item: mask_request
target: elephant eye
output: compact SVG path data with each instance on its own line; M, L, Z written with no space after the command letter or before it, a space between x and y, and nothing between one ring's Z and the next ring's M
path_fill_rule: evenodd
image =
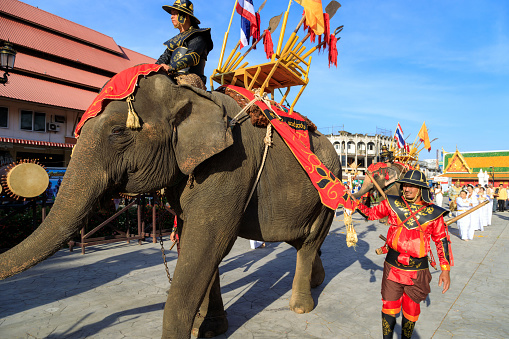
M116 126L112 128L112 132L110 132L114 135L119 135L123 133L124 129L124 128L120 126Z

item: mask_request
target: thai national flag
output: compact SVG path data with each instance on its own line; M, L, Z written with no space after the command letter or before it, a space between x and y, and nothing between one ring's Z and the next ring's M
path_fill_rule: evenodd
M398 147L399 148L403 148L407 151L409 151L409 147L406 143L404 138L402 129L399 123L399 121L397 127L394 137L396 140Z
M257 25L255 10L254 11L253 0L238 0L236 8L238 14L241 15L241 29L240 48L249 45L249 41L251 36L251 25Z

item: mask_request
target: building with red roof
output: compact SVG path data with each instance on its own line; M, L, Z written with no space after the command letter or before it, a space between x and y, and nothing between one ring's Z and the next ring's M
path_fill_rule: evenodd
M28 159L37 159L41 164L51 167L62 167L68 164L72 148L76 141L73 135L74 129L81 116L91 103L107 80L120 71L141 63L155 63L154 59L123 47L117 45L113 38L78 24L16 0L2 0L0 7L0 41L9 41L17 52L14 70L10 71L9 82L4 86L0 86L0 164L10 163L15 160Z

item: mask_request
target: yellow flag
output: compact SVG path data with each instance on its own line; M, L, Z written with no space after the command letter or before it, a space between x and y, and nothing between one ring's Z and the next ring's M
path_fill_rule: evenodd
M321 0L294 0L299 4L304 7L306 19L306 25L312 28L316 35L320 35L324 33L324 26L325 28L323 9L322 5Z
M425 147L428 151L428 152L431 151L431 147L430 142L428 135L427 129L424 121L423 124L418 134L418 136L422 142L423 142Z

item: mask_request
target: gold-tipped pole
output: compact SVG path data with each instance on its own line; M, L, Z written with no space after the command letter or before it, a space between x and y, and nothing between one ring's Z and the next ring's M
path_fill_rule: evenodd
M236 51L239 47L241 42L240 43L240 39L239 41L235 47L231 52L228 58L225 63L225 66L220 69L220 73L223 73L228 67L228 66Z
M291 48L290 46L295 43L294 38L295 40L299 38L298 37L296 38L296 35L305 20L305 16L303 16L299 22L297 26L288 40L281 54L283 55Z
M285 13L279 39L278 42L278 46L276 52L273 57L273 61L274 60L276 56L280 56L282 45L284 38L285 31L292 1L293 0L289 0L288 8L286 12Z
M239 0L236 0L234 5L231 17L229 24L228 30L226 31L224 36L222 48L218 65L217 70L221 69L222 64L228 38L229 33L233 19L238 1Z

